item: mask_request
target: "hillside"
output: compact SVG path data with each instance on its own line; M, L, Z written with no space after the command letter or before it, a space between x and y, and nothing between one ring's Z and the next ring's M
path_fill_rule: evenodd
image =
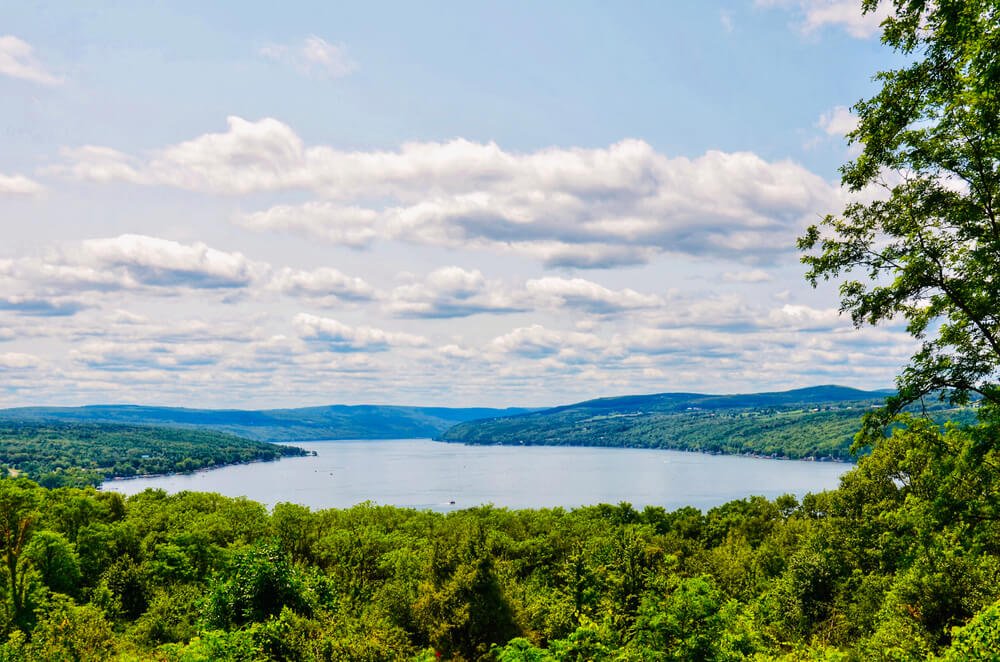
M378 439L432 437L459 423L482 418L489 418L526 412L522 409L416 407L367 405L351 406L341 405L288 409L254 410L215 410L126 405L96 405L80 407L31 407L0 410L0 422L81 422L197 428L224 432L259 441L301 441L331 439Z
M888 391L864 391L838 386L819 386L783 392L729 395L674 393L603 398L509 417L469 422L457 425L440 436L443 441L477 444L565 445L664 448L726 453L748 453L789 458L850 459L849 449L864 412L883 403ZM938 407L941 416L969 418L972 412L957 412Z
M97 484L108 478L190 471L244 462L274 460L287 456L305 455L305 451L299 448L246 439L215 431L101 423L31 422L0 422L0 464L5 467L4 474L23 475L49 487Z

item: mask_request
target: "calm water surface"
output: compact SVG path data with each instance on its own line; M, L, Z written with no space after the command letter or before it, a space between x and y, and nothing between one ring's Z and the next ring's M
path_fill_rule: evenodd
M510 508L573 507L586 504L628 502L639 508L654 504L670 509L690 505L704 509L754 494L772 498L789 492L798 496L836 487L840 475L852 467L838 463L787 461L664 450L563 447L466 446L421 439L305 442L293 444L318 454L314 457L288 458L281 461L231 466L192 474L108 481L101 487L131 495L152 487L174 492L185 490L218 492L228 496L244 496L272 507L277 502L294 502L314 508L344 508L367 500L380 504L440 510L469 507L487 503Z

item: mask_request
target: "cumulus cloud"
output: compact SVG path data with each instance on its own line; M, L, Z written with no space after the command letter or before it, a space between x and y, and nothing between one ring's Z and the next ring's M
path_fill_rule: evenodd
M488 281L479 270L467 270L455 265L434 270L421 281L397 287L390 294L385 307L391 313L400 317L433 318L465 317L481 313L503 313L522 312L528 309L527 302L524 297L508 290L498 281Z
M302 339L320 344L333 351L342 352L363 352L384 351L394 347L422 347L428 344L427 340L421 336L400 332L392 332L365 326L352 327L333 319L302 313L296 316L293 321Z
M247 287L255 277L255 266L240 253L231 253L214 249L202 243L186 244L150 236L127 234L115 238L86 240L80 247L82 261L120 272L124 282L157 287L182 286L207 289Z
M44 190L41 184L22 175L6 175L0 174L0 196L5 195L13 195L32 196L41 194Z
M570 279L553 277L528 280L525 286L528 293L543 302L558 306L582 309L595 314L610 314L633 310L654 308L663 305L663 299L657 295L642 294L631 289L613 290L588 280L577 278Z
M303 270L283 268L274 273L268 286L286 295L321 298L332 297L337 299L351 301L366 301L374 299L377 294L376 290L363 279L346 275L334 268L324 267L312 270Z
M113 148L93 145L85 145L77 147L65 147L60 149L60 155L65 163L46 167L43 172L51 174L61 174L84 180L99 182L123 181L138 184L153 183L139 173L140 164L137 160L122 152Z
M844 137L858 126L858 119L846 106L837 106L821 115L817 122L817 127L821 129L828 135Z
M752 332L760 327L759 320L767 315L766 309L752 303L742 296L734 294L719 296L700 296L694 295L672 296L663 308L652 312L644 318L651 328L664 329L675 329L684 328L697 330L712 329L724 330L734 333L745 333Z
M760 7L775 7L793 10L799 17L798 29L805 34L810 34L828 26L839 27L853 37L861 39L872 37L879 32L881 22L891 13L891 3L886 0L881 3L876 11L866 14L862 14L859 0L755 0L755 4Z
M151 236L126 234L116 237L87 240L48 251L43 255L0 260L0 277L7 279L11 288L46 293L49 299L26 298L11 299L5 304L8 309L40 314L47 310L70 313L81 308L60 298L56 304L50 301L51 297L63 297L83 292L105 292L130 291L171 295L198 290L228 294L247 292L278 294L291 297L334 301L363 302L379 298L379 292L363 279L347 275L332 267L309 269L277 268L267 263L252 260L240 253L218 250L200 242L184 243Z
M13 35L2 35L0 39L0 74L15 78L29 81L43 85L53 86L63 82L61 78L53 74L35 57L33 46Z
M818 309L805 305L787 304L770 312L767 321L770 326L787 330L802 331L808 331L831 330L837 327L850 326L850 319L842 316L836 308Z
M317 36L311 34L300 43L291 45L269 44L259 49L259 54L268 59L290 65L301 74L317 78L327 78L331 79L344 77L356 71L359 65L347 55L346 47L342 44L332 44Z
M737 358L750 341L750 337L746 336L702 329L684 328L680 329L641 328L612 338L613 350L622 355L651 355L655 356L672 355L671 361L695 361L702 363L723 358Z
M193 370L204 367L217 365L226 354L226 348L220 344L164 344L148 342L120 342L104 340L99 340L86 343L70 352L71 358L77 363L90 368L115 372L119 371L164 370L168 371Z
M792 161L767 161L752 153L711 151L697 158L667 157L640 140L625 140L602 149L550 148L528 153L507 152L493 143L477 143L460 139L442 143L407 143L395 151L342 151L329 146L307 146L290 127L270 117L254 122L230 116L227 132L206 134L139 158L93 147L66 152L66 160L52 171L103 182L112 179L222 194L242 194L265 191L306 190L325 199L296 206L284 205L240 216L236 222L258 230L293 231L352 246L363 246L378 238L421 244L512 252L537 258L549 266L598 267L643 263L663 252L762 261L793 248L792 238L800 226L840 204L840 189Z
M299 205L280 205L258 212L237 215L233 220L238 224L250 229L264 231L292 232L317 237L335 244L358 248L369 246L379 236L375 226L380 216L376 211L359 207L345 207L324 202L315 201Z
M604 344L600 338L594 334L575 332L566 332L548 329L538 323L525 327L521 327L493 339L490 345L490 349L506 354L512 354L526 358L539 358L557 355L574 356L583 351L600 350Z
M0 353L0 370L21 370L33 368L41 363L40 359L36 356L29 354L12 352Z
M643 294L629 288L614 290L587 279L550 277L528 280L522 284L509 285L497 280L487 280L480 271L451 266L435 270L421 280L394 288L385 301L385 310L399 317L436 318L466 317L483 313L498 314L520 313L529 311L550 312L560 309L568 309L600 316L611 316L631 311L656 308L665 302L657 295Z

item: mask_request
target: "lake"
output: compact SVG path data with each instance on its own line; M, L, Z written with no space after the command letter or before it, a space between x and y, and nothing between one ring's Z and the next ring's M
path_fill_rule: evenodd
M755 494L773 498L789 492L798 496L837 487L839 476L853 466L841 463L790 461L648 449L524 446L475 446L437 442L427 439L330 441L295 443L299 447L316 452L316 456L283 459L278 461L230 466L188 474L106 481L101 488L131 495L153 487L172 493L185 490L217 492L229 496L245 496L270 507L279 502L295 502L315 509L348 507L363 502L444 511L490 503L510 508L572 507L591 504L628 502L638 508L653 504L671 509L689 505L704 509Z

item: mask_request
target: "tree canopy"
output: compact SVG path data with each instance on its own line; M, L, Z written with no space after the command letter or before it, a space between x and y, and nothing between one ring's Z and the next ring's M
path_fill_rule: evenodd
M841 311L849 313L857 326L902 318L921 346L897 379L898 394L882 414L894 415L902 406L935 392L947 393L954 402L965 403L975 394L992 411L1000 405L1000 170L1000 4L994 0L893 0L894 12L883 24L883 42L911 59L909 66L879 73L880 92L854 106L859 125L848 137L862 152L842 168L843 182L856 197L839 215L830 215L799 239L810 281L840 279ZM863 0L864 11L876 11L878 0ZM881 424L889 420L884 416L873 419Z

